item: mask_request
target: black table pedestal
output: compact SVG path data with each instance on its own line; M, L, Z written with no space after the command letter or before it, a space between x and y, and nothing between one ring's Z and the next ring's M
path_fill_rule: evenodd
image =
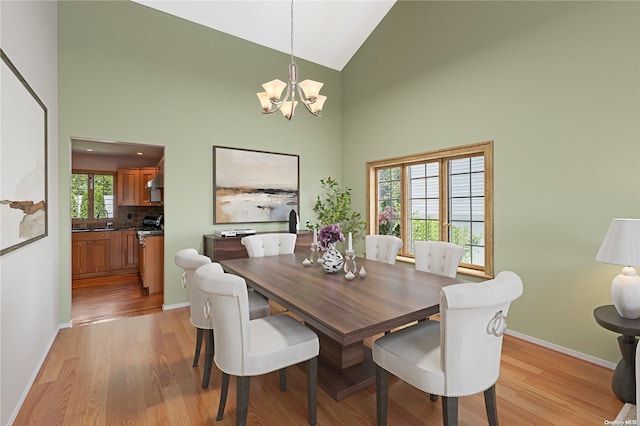
M612 389L614 393L622 402L636 404L635 379L636 379L635 358L635 353L638 340L633 336L618 336L618 342L622 358L615 368L612 383Z

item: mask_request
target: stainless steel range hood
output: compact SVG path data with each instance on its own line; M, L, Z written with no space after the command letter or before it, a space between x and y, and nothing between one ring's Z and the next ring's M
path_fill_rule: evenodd
M147 182L147 189L160 189L164 187L163 176L163 172L161 169L158 174L151 180Z
M158 173L154 178L147 182L146 186L148 190L149 194L149 202L154 203L162 202L162 194L164 186L164 157L162 157L157 166L158 168Z

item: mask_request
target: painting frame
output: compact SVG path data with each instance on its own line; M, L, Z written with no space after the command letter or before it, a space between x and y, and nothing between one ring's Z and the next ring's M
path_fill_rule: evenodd
M214 224L264 223L287 222L292 209L299 215L300 185L299 155L213 145L213 196Z
M48 236L48 109L2 49L0 49L0 73L2 89L1 108L2 133L0 137L0 230L2 234L0 241L0 257L4 255Z

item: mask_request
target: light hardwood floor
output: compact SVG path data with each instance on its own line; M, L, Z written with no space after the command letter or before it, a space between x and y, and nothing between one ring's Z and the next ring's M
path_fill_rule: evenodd
M215 421L220 385L220 373L214 365L210 389L200 389L203 366L202 357L197 368L191 366L195 341L195 330L189 321L188 307L155 314L125 318L61 330L16 419L16 425L233 425L235 413L235 382L232 378L225 418L221 423ZM504 341L501 374L497 387L499 420L502 425L602 425L614 419L623 405L609 389L613 371L507 336ZM298 368L289 368L288 391L279 392L277 373L252 378L248 425L306 425L306 393L304 372ZM389 425L441 424L441 402L430 402L427 396L401 381L391 379L389 390ZM375 425L375 386L337 403L319 388L318 393L318 425ZM459 425L468 426L487 424L481 394L459 399Z
M125 317L162 312L163 293L149 295L147 290L143 288L139 273L130 274L73 280L72 287L71 327L73 327Z

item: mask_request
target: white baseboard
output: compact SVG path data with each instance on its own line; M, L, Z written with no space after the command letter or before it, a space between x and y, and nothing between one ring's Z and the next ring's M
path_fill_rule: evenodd
M598 358L555 344L539 339L511 330L507 330L505 334L533 343L576 358L601 366L613 370L615 369L616 365L615 363Z
M163 310L164 311L176 309L190 306L190 303L188 302L184 302L182 303L167 305L163 304L162 308Z
M28 394L32 387L34 382L44 363L59 332L56 332L52 337L49 342L38 363L25 387L25 388L16 405L14 410L11 415L7 423L9 425L13 424Z

